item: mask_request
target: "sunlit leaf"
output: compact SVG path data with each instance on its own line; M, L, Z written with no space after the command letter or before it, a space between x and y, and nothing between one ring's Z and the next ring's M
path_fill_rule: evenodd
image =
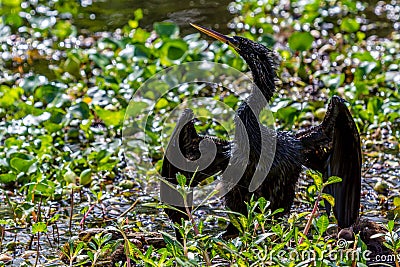
M80 175L80 184L84 186L90 184L92 180L92 173L91 169L85 169Z
M16 181L16 175L12 173L8 173L6 174L0 174L0 183L8 183Z
M325 193L322 193L322 198L326 200L332 207L335 206L335 200L333 196Z
M327 216L327 215L323 214L325 215L323 215L318 219L316 224L318 229L319 234L321 235L325 232L329 225L329 220Z
M96 106L95 111L96 109L96 113L106 125L107 126L117 126L121 125L124 118L125 113L125 109L117 110L110 110L104 109L98 106Z
M29 169L35 161L36 160L28 160L16 157L10 160L10 166L19 172L27 173Z
M327 185L331 184L338 183L342 182L342 178L341 178L337 176L330 176L326 182L325 181L324 185Z
M360 27L360 24L355 20L357 19L349 18L344 18L342 21L341 26L340 24L340 29L343 31L351 33L358 31Z
M31 233L33 234L42 233L46 233L47 231L47 227L46 223L42 222L38 222L32 225L32 229Z
M314 41L314 37L308 32L295 32L290 36L288 40L289 46L292 50L299 51L305 51L309 50L312 46L312 42Z

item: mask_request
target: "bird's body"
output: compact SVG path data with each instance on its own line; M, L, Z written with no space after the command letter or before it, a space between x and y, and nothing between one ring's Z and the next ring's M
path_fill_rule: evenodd
M246 209L245 201L249 201L253 193L256 198L262 196L269 200L271 210L283 208L286 212L290 210L295 194L295 187L301 171L304 166L323 172L325 178L335 175L343 179L342 183L329 186L326 190L336 198L336 203L333 209L340 227L349 227L357 219L360 200L361 156L359 135L354 122L343 100L338 97L333 97L329 104L326 116L321 124L296 134L291 132L283 131L276 131L260 124L258 117L261 111L271 99L275 91L276 67L273 52L264 46L242 37L228 37L200 26L192 25L197 29L232 46L245 60L251 70L255 86L248 99L242 103L236 112L235 123L236 127L234 140L230 142L216 140L217 150L217 155L209 167L195 176L195 183L220 171L224 173L223 181L231 181L230 177L245 170L238 183L228 191L225 197L227 207L234 211L245 213ZM182 119L177 123L178 134L171 136L170 145L178 139L180 149L187 159L191 160L190 155L200 156L199 140L210 139L198 135L190 118L184 114ZM175 178L176 173L180 172L188 176L194 173L182 171L174 166L165 158L161 174L172 182ZM179 222L183 215L174 211L166 211L174 222ZM236 230L231 224L227 230L226 235L235 234ZM229 163L233 170L225 172ZM254 176L258 176L258 181L254 182ZM163 195L171 193L165 191Z

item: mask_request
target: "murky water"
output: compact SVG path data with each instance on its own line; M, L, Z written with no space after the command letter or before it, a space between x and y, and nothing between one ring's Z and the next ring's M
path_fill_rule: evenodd
M166 21L173 22L179 25L183 35L194 32L189 25L190 22L208 25L223 32L227 32L227 24L233 18L233 14L228 11L227 7L231 0L211 1L201 0L179 1L149 0L150 1L123 0L113 1L115 0L97 1L88 0L82 2L79 15L75 22L76 26L81 29L86 29L91 32L100 31L112 31L127 24L129 20L134 18L134 9L142 8L144 16L139 25L147 30L151 30L154 22L159 22Z
M193 29L189 25L190 22L204 25L217 29L222 32L229 32L227 25L235 15L229 12L228 7L231 0L211 1L202 0L176 1L151 0L147 1L127 0L106 0L100 1L86 0L81 2L79 13L74 23L79 29L90 32L103 31L112 31L127 24L129 20L134 18L134 9L142 8L144 16L139 25L147 30L151 30L154 22L159 22L166 21L173 22L179 25L181 30L182 35L193 33ZM364 30L369 35L376 35L380 37L385 37L393 31L393 25L398 19L398 13L396 0L391 1L391 5L385 6L385 1L370 0L363 2L367 5L364 11L364 18L369 24Z

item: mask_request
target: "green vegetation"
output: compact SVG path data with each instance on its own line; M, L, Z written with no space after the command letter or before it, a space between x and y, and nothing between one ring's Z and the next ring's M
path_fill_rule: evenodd
M358 239L347 247L337 247L336 238L329 236L334 218L323 214L307 219L316 201L323 205L320 197L329 200L329 196L322 194L319 174L310 173L307 182L301 181L295 206L300 208L284 221L275 221L265 198L248 202L248 214L228 214L229 218L242 232L238 238L226 242L215 235L224 227L227 217L216 214L194 213L194 222L184 222L179 228L185 237L183 246L173 239L171 225L165 225L166 218L149 192L140 189L141 181L151 181L154 170L142 170L127 165L121 146L124 115L132 95L145 81L162 69L184 62L206 60L224 63L242 71L248 71L244 61L224 44L214 42L209 45L208 39L198 33L181 36L179 27L175 23L155 22L151 32L139 27L144 14L140 9L134 11L134 17L124 27L113 32L82 32L73 23L79 11L79 3L74 1L40 1L2 0L0 5L0 265L17 264L24 266L60 265L59 252L66 256L69 266L84 264L95 266L100 257L119 246L106 234L98 234L88 242L74 239L81 227L112 227L117 231L162 231L166 247L139 249L127 238L123 238L127 258L140 266L203 265L209 263L241 266L265 264L289 266L350 266L353 260L346 259L314 258L308 262L301 258L289 256L311 251L320 255L325 249L366 251L365 245ZM384 221L388 219L387 245L397 256L399 244L395 223L399 218L400 138L400 35L396 30L399 14L394 4L386 3L386 10L380 1L374 5L349 0L335 1L294 1L287 3L248 0L231 3L230 8L237 14L231 25L236 33L274 48L283 60L279 69L280 89L271 106L279 129L302 128L318 123L324 117L327 98L335 94L346 99L362 136L364 159L362 201L365 215ZM157 169L161 164L162 123L150 117L146 131L153 161ZM166 97L156 103L156 113L169 112L185 99L198 96L198 87L190 86L185 90L177 89L175 97ZM233 94L220 94L220 88L209 88L204 94L235 108L239 99ZM218 125L203 121L198 130L226 137ZM372 19L371 10L382 12L385 19ZM309 221L311 226L308 234L301 234ZM366 266L364 260L359 260L356 266ZM123 213L132 205L131 213Z

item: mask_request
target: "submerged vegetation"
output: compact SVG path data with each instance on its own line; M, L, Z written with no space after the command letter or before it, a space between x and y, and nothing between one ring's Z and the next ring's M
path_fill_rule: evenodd
M366 266L366 258L338 257L339 253L356 252L360 255L368 249L358 236L352 244L338 244L334 231L334 219L322 212L310 219L309 215L322 187L319 174L311 173L300 182L293 213L283 221L276 221L265 199L252 200L248 205L248 214L239 215L223 211L218 200L214 200L194 211L194 221L172 227L152 192L143 190L142 183L151 181L154 172L129 164L122 150L123 120L132 95L144 82L162 69L185 62L207 60L226 64L244 72L249 71L243 60L224 44L205 40L197 33L181 36L179 26L171 22L155 22L152 30L147 30L139 23L145 15L140 8L132 12L133 16L123 27L110 32L90 32L75 25L84 2L2 0L0 4L1 21L0 28L0 266L7 265L61 265L60 254L67 265L95 265L121 245L125 246L122 259L115 260L117 265L162 266L178 265L193 266L210 264L225 265L341 266ZM317 123L323 118L328 97L335 94L344 97L361 133L363 154L362 216L384 223L386 230L386 245L396 256L400 247L397 229L400 206L400 66L400 8L396 1L362 2L346 0L336 1L260 1L249 0L233 2L227 8L236 17L228 24L232 31L247 38L256 40L276 50L281 59L279 69L280 89L271 106L278 129L304 128ZM234 108L240 100L234 95L217 88L192 85L176 88L175 94L157 101L155 113L169 112L186 98L208 95ZM146 133L155 170L162 165L163 123L151 117ZM124 233L161 231L165 247L144 246L140 248ZM122 235L118 242L108 233L99 233L89 240L75 238L80 230L107 226ZM242 234L229 242L219 238L218 233L225 227L227 216ZM197 127L206 134L211 131L227 139L219 125L204 121ZM184 244L177 243L172 235L173 227L178 227L184 236ZM308 234L302 234L308 220L312 223ZM328 250L337 258L326 255ZM305 253L310 253L311 257L301 257Z

